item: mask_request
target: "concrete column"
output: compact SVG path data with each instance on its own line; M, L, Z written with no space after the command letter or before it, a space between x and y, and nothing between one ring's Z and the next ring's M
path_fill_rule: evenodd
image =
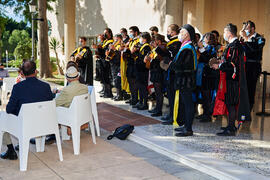
M171 24L176 24L180 26L184 25L183 24L183 0L167 0L166 3L166 7L165 26L166 26L165 29Z
M69 61L70 58L69 58L72 52L75 48L76 42L76 38L75 19L76 1L77 0L64 0L64 45L65 57L65 61Z
M263 70L265 70L269 72L270 72L270 61L269 63L270 57L270 32L269 34L270 30L270 20L269 22L270 16L270 1L268 0L266 0L265 3L264 7L265 7L264 30L264 38L266 39L266 43L264 47L264 51L263 62L262 61L263 65Z

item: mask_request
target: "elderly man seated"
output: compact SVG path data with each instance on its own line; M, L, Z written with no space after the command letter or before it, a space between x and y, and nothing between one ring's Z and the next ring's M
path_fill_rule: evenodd
M31 61L25 61L22 66L22 71L24 75L27 79L23 81L14 85L13 88L10 99L8 103L6 108L6 112L9 114L13 114L17 116L18 116L22 104L29 103L40 102L45 101L49 101L53 99L53 95L49 84L42 81L38 80L36 76L37 74L36 66L35 62ZM4 133L3 141L4 142L2 143L7 145L8 149L5 153L1 154L1 158L4 159L16 160L17 159L17 155L15 151L11 141L10 136L8 133Z
M68 85L65 87L63 89L60 93L56 98L55 100L56 102L56 106L69 107L72 101L74 96L78 96L80 95L87 94L88 92L88 88L86 85L82 84L79 82L80 74L78 70L78 68L76 64L70 64L69 62L69 66L68 66L66 71L66 75L65 75L68 82Z

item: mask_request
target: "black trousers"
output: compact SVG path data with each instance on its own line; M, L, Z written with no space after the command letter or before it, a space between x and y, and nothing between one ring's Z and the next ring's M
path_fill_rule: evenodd
M234 130L236 118L237 118L236 109L236 105L226 105L228 112L228 127L232 130Z
M181 102L180 106L182 105L182 107L180 107L180 114L182 110L184 117L185 127L187 131L192 131L192 127L194 116L194 103L192 97L192 91L181 91L180 94L180 102ZM178 113L179 115L179 112Z
M170 118L173 119L174 102L175 100L175 90L173 82L169 82L171 83L168 83L167 88L167 92L169 103L170 114Z
M209 117L212 115L211 104L212 100L211 91L209 90L202 90L202 99L203 105L202 103L203 107L203 114Z
M131 94L131 99L132 103L137 103L138 101L138 88L136 83L136 79L135 78L127 77L127 79L128 81Z
M255 101L256 85L260 75L261 69L261 65L260 63L252 62L247 62L246 65L246 76L247 84L249 99L250 107L250 109L251 111L254 105Z
M147 83L139 82L135 83L138 85L139 95L139 100L140 104L147 105L148 94L147 87Z
M162 83L155 82L154 85L154 87L156 95L156 108L157 112L162 112L163 102L163 98L162 87L163 89Z

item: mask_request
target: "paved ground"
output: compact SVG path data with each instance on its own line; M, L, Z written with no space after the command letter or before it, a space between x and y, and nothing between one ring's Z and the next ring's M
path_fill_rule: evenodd
M164 180L189 179L197 180L201 179L210 180L215 179L211 177L193 169L187 167L176 161L174 161L166 157L133 142L126 140L127 141L122 141L115 138L110 141L105 140L109 133L103 130L101 137L97 139L97 144L95 145L91 142L91 137L87 132L82 132L81 139L81 154L77 156L73 155L72 141L65 141L62 145L64 159L63 163L59 161L56 146L55 144L46 146L44 153L35 153L35 146L30 145L30 150L28 164L28 170L25 172L19 172L19 160L13 161L0 160L0 180L33 179L47 179L51 180L58 179L72 180L76 179L115 180ZM2 151L6 150L3 146Z
M252 121L244 123L240 131L236 137L219 137L215 134L220 131L220 126L226 126L227 122L226 118L224 117L217 119L213 118L213 122L205 123L201 123L195 119L193 124L195 135L192 137L180 138L174 137L173 126L164 126L160 124L148 125L141 127L147 131L153 133L153 135L171 139L173 141L199 152L206 152L219 159L227 161L251 170L257 173L270 177L270 131L267 130L270 128L270 117L262 117L256 116L256 112L260 111L261 107L261 95L259 92L256 96L256 103L254 108L254 112L252 112ZM125 104L123 101L119 102L115 102L109 99L104 99L97 97L98 101L107 103L134 113L148 117L151 115L146 111L139 111ZM270 100L267 100L266 111L269 111L270 107ZM101 89L97 81L95 85L97 92ZM163 112L167 112L166 101L165 97L165 104L163 108ZM149 106L150 110L154 104L150 101ZM160 117L154 119L160 121Z

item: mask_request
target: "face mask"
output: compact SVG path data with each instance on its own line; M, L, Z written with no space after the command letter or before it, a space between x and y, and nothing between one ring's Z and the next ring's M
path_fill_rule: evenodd
M104 34L104 36L107 40L108 37L107 34Z
M151 35L152 36L155 34L152 32Z
M184 37L180 34L179 33L178 38L181 43L183 43L184 39Z
M129 34L129 36L132 40L134 37L134 35L133 34Z
M98 38L97 41L99 44L101 41L101 39Z
M170 40L172 36L169 34L167 34L167 38Z
M82 44L83 43L79 42L79 46L82 46Z
M251 35L249 34L251 33L247 30L245 30L247 36Z
M121 33L121 36L124 37L126 35L123 33Z
M143 39L138 40L140 41L140 44L144 44Z
M203 46L206 47L208 46L206 42L204 40L203 42Z
M228 42L229 40L224 33L223 36L224 40Z

